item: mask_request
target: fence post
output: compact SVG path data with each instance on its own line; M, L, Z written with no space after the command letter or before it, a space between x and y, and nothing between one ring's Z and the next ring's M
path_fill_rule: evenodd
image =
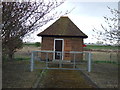
M59 68L62 68L62 52L60 52L60 59L59 64Z
M89 53L85 52L85 60L89 60L86 58L88 58L88 54Z
M88 56L88 72L91 72L91 53L89 51Z
M46 68L48 68L48 53L46 53Z
M73 68L75 68L75 52L74 55L74 63Z
M31 66L30 70L32 73L34 66L34 54L35 53L31 52Z
M111 51L110 53L110 63L112 59L111 60L112 56Z

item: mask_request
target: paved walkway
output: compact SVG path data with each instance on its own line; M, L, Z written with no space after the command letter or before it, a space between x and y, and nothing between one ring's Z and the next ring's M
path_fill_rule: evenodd
M40 88L94 88L94 86L89 82L87 82L89 81L85 79L83 75L82 75L80 71L72 70L47 70L46 72L41 79L37 87Z

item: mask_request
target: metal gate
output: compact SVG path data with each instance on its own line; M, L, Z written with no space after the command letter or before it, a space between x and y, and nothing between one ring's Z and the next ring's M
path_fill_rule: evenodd
M31 61L30 69L31 73L34 69L58 69L73 70L88 70L86 71L91 72L91 61L92 57L91 52L81 52L75 51L65 52L67 51L62 52L56 51L58 52L54 51L32 51L31 54L31 58L30 62ZM53 56L54 56L55 52L56 53L61 57L64 57L56 60L55 60ZM68 57L70 58L65 58Z

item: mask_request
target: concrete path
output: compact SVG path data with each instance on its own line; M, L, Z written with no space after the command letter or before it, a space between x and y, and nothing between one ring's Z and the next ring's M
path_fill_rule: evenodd
M80 71L72 70L47 70L47 71L43 76L39 82L39 83L37 87L38 88L94 88L96 87L91 84L93 83L91 83L86 79L85 78Z

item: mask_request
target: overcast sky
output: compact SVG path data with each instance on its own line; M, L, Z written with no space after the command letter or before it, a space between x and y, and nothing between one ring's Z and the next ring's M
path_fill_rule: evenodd
M118 9L118 1L120 0L114 0L114 2L110 0L108 0L112 2L96 2L93 0L89 0L92 2L88 2L88 0L86 0L83 2L80 0L74 0L74 3L73 0L66 0L64 4L63 4L55 10L63 11L63 12L67 10L72 10L67 16L73 21L75 25L77 25L79 29L87 35L88 35L88 38L83 41L86 43L96 43L97 40L91 35L97 34L92 31L92 30L95 26L95 28L100 30L101 28L100 24L104 24L104 20L103 16L107 16L110 17L111 15L111 14L108 8L107 7L107 6L114 9ZM30 39L24 39L24 41L31 42L40 42L41 40L41 38L37 36L36 35L52 24L55 21L52 21L50 22L42 28L40 29L36 32L32 34Z

